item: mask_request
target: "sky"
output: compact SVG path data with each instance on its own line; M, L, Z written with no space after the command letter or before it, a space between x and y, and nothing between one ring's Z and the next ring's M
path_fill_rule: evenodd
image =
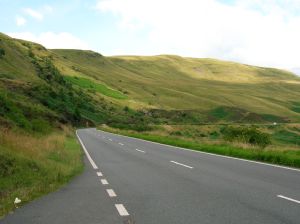
M189 57L206 58L214 58L239 62L254 65L287 69L300 74L300 0L71 0L0 0L0 31L10 36L37 42L48 48L66 48L94 50L104 55L148 55L171 54Z

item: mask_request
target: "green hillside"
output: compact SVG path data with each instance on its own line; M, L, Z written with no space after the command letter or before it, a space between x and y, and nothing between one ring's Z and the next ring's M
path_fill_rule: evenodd
M95 80L79 77L63 76L53 62L57 60L55 55L40 45L26 41L13 39L1 33L0 38L0 47L2 54L0 60L0 122L1 126L11 127L15 126L33 132L39 129L43 131L58 127L62 124L66 124L80 126L88 124L93 125L106 122L111 119L124 113L123 108L107 99L124 100L128 98L125 94L121 92Z
M203 122L230 121L251 121L255 122L270 121L299 121L300 115L297 111L300 97L300 78L289 72L270 68L263 68L211 59L199 59L165 55L149 57L128 56L108 57L89 51L67 50L50 50L55 53L54 63L65 76L77 76L81 78L88 78L94 81L105 84L110 87L126 94L129 99L117 101L122 105L128 105L134 108L149 108L168 111L183 110L189 113L197 113Z
M41 120L44 125L53 126L54 121L61 123L69 123L77 125L106 123L123 120L123 117L137 117L141 116L154 122L173 123L232 123L300 122L299 108L300 100L300 78L287 71L270 68L264 68L211 59L182 58L178 56L164 55L147 57L127 56L105 57L98 53L90 51L74 50L48 50L41 45L26 41L13 39L1 33L0 38L1 57L0 62L0 93L2 108L0 112L2 122L14 124L33 130L33 126ZM131 110L122 110L128 106ZM4 111L9 109L10 113Z

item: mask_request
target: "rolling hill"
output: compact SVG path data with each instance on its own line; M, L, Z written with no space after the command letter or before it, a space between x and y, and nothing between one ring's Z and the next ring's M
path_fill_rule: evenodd
M190 113L197 113L200 120L213 122L222 120L233 121L266 121L270 120L281 121L299 121L300 115L298 111L300 92L300 78L289 72L271 68L264 68L210 59L183 58L178 56L164 55L148 57L128 56L106 57L91 51L65 50L51 50L54 54L54 63L64 75L84 80L88 79L93 82L102 83L125 94L128 99L116 101L122 105L128 105L133 108L139 109L144 108L160 110L164 110L168 112L181 110Z
M161 121L197 123L206 122L214 123L219 122L298 122L300 118L299 108L300 102L300 78L290 72L271 68L265 68L211 59L184 58L179 56L169 55L164 55L144 57L138 56L124 56L106 57L93 51L55 49L49 50L38 44L21 40L17 40L1 34L0 48L5 52L0 58L0 86L3 98L14 101L22 111L27 110L26 114L34 114L49 117L57 117L60 121L82 122L105 123L114 114L129 114L123 108L128 106L131 110L130 117L133 113L142 111L144 115ZM78 121L78 115L82 120Z

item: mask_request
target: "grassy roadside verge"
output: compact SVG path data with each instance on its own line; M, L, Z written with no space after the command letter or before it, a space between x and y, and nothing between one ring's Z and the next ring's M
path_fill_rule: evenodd
M17 197L21 199L23 204L43 195L56 190L61 186L67 183L70 179L83 170L82 153L80 146L71 130L57 131L45 136L35 136L23 133L1 130L0 133L0 218L14 209L14 199Z
M266 150L255 148L247 149L225 144L218 145L208 144L203 144L195 142L184 140L178 138L148 134L127 131L108 128L100 127L101 130L123 135L137 138L159 143L190 149L197 151L207 152L222 155L245 159L263 162L292 167L300 168L300 151L292 150Z

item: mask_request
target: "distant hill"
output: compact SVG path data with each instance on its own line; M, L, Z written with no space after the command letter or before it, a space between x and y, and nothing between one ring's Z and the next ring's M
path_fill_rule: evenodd
M265 121L298 121L300 116L298 108L300 101L300 78L291 72L270 68L264 68L211 59L184 58L179 56L165 55L148 57L128 56L105 57L92 51L66 50L50 50L55 54L54 63L64 75L72 77L86 78L96 82L103 83L126 94L127 100L117 100L121 104L127 104L134 108L151 108L159 110L175 111L182 110L197 114L205 121Z
M300 121L300 78L291 72L270 68L264 68L211 59L186 58L170 55L163 55L147 57L133 56L124 56L106 57L96 52L76 50L49 50L38 44L26 41L14 39L0 33L0 122L7 125L14 124L33 129L38 127L32 127L35 122L37 126L45 119L47 125L64 122L80 125L87 123L106 123L115 120L119 121L134 117L147 117L154 122L189 123L214 122L296 122Z

